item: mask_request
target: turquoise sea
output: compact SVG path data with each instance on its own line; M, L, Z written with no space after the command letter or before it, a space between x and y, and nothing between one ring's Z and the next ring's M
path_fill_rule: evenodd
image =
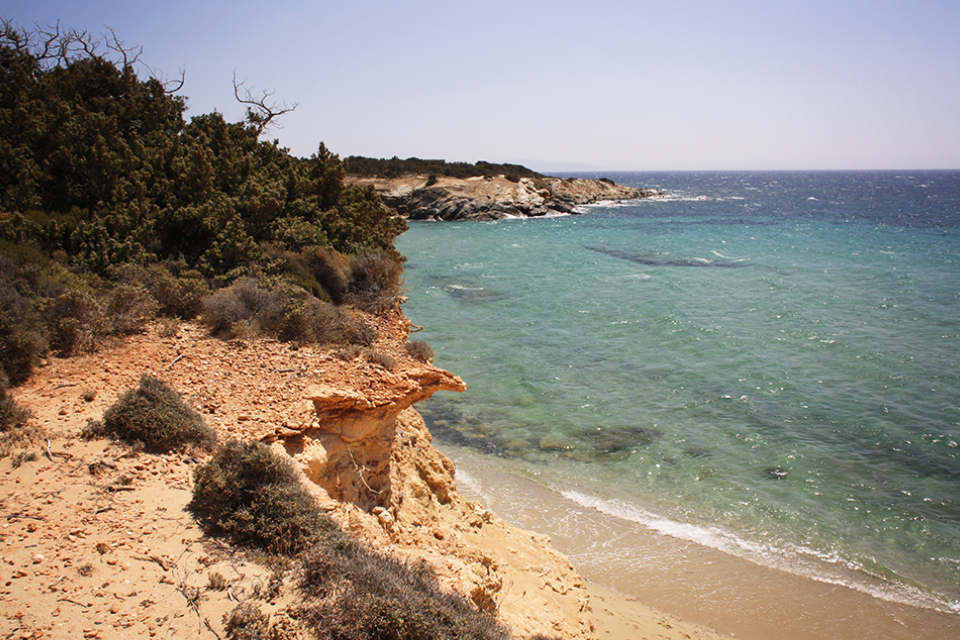
M489 222L413 222L397 244L407 259L405 312L437 354L435 364L461 376L469 386L464 394L443 393L420 405L440 447L456 458L530 480L578 510L804 579L849 590L876 600L931 611L947 621L960 619L960 171L922 172L604 173L622 184L664 189L663 197L583 207L581 215ZM566 550L589 573L591 554ZM550 535L570 535L560 517ZM479 490L496 495L496 482ZM466 470L460 484L476 481Z

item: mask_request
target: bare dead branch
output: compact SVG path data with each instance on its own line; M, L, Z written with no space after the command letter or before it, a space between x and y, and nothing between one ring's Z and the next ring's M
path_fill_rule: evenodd
M170 79L163 73L148 65L141 60L136 61L147 70L150 78L155 79L160 82L163 87L166 94L173 94L181 90L185 82L185 67L179 67L179 79Z
M143 50L142 46L138 47L127 47L124 42L118 38L112 27L106 27L111 36L105 38L107 48L121 55L123 62L123 68L131 67L138 62Z
M173 94L182 89L185 83L185 70L180 68L179 78L169 79L152 69L140 59L143 52L143 46L129 46L120 39L112 27L105 27L107 33L97 38L86 30L64 29L59 21L52 25L42 26L36 22L31 30L18 28L12 20L0 17L0 45L10 48L20 54L29 53L37 60L39 69L61 66L65 67L79 60L117 58L117 66L124 69L140 66L146 68L151 77L161 82L166 93Z
M72 54L72 49L76 49L83 52L86 58L93 58L98 57L97 50L101 44L101 40L95 40L91 34L85 30L81 31L71 29L61 38L62 46L62 53L61 60L64 65L69 64L77 58Z
M185 82L185 67L179 67L180 76L179 81L166 79L160 81L163 84L165 93L172 94L181 90Z
M240 94L240 90L247 81L238 82L234 71L233 81L235 96L239 103L247 105L246 116L248 123L256 127L258 136L269 126L281 126L274 121L280 116L293 111L298 107L298 102L291 105L284 103L270 103L266 102L274 95L273 91L263 90L260 97L256 99L250 89L244 89L244 98Z
M60 25L59 21L52 27L48 27L48 31L37 29L38 35L42 37L42 47L41 52L38 56L42 61L54 56L54 51L59 49L59 41L61 40Z

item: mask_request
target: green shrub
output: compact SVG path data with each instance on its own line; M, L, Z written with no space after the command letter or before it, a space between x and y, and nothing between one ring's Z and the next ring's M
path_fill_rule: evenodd
M369 313L382 313L393 307L401 293L403 268L402 262L385 250L351 257L351 281L345 301Z
M320 247L313 249L306 253L311 274L334 303L339 304L343 302L351 282L351 258L330 248Z
M257 285L255 281L249 278L244 278L235 282L230 286L215 292L204 300L202 310L202 320L215 335L228 334L235 323L246 320L255 319L265 305L267 293Z
M13 385L20 384L28 379L37 363L47 348L47 342L43 335L43 324L33 302L10 285L0 286L0 370Z
M186 269L184 264L173 260L162 264L153 264L146 267L134 264L116 265L109 270L110 279L121 285L143 286L156 303L156 313L163 316L188 320L199 315L204 298L210 294L210 288L199 272Z
M8 388L6 379L4 375L0 372L0 433L6 434L20 428L24 427L31 416L30 412L19 405L8 395Z
M316 547L305 556L301 585L303 591L317 598L316 602L304 607L301 616L319 637L356 640L409 640L427 638L458 640L506 640L510 635L491 615L477 610L472 603L457 594L441 590L434 575L424 563L410 564L356 545L338 548Z
M374 350L368 349L365 354L367 361L371 363L382 367L386 369L391 370L397 366L397 362L395 358L388 354Z
M209 532L222 532L236 544L285 555L295 555L312 544L322 541L334 542L342 536L333 521L321 512L315 500L300 483L299 475L290 462L278 456L262 443L230 441L217 448L211 460L196 469L194 476L194 490L190 508Z
M421 362L427 363L433 360L435 355L434 351L427 342L420 340L416 340L405 343L404 348L408 355Z
M107 294L104 309L106 320L110 327L112 333L124 335L142 332L146 324L155 317L158 307L157 303L143 286L127 284L122 284L115 287Z
M176 286L169 295L163 296L158 290L154 294L161 306L161 311L164 315L175 316L187 320L194 318L200 314L204 298L210 293L210 287L197 271L187 271L176 278Z
M377 332L373 327L344 313L344 320L340 327L342 338L341 342L358 345L369 346L373 344L377 338Z
M375 330L332 304L317 299L302 289L280 281L271 289L261 287L254 279L244 278L210 296L205 300L202 318L214 334L229 337L249 336L258 332L274 336L283 341L306 343L326 343L371 344L376 338Z
M225 618L225 624L224 629L229 640L267 640L269 631L268 617L261 612L257 604L252 602L246 602L233 609Z
M179 394L165 383L145 373L141 378L138 388L127 391L120 399L105 412L102 421L90 423L84 433L85 437L112 437L130 444L141 444L147 452L167 452L186 449L191 446L209 450L216 441L216 433L204 423L200 415L183 402Z
M106 326L104 312L99 302L89 293L79 290L69 290L57 297L47 311L47 322L51 332L51 346L62 355L67 356L96 351L106 334Z
M303 343L335 343L348 342L349 326L355 321L333 305L311 297L300 301L288 308L284 316L284 323L279 332L280 339L286 341L293 341Z
M31 412L17 404L8 394L7 378L0 370L0 457L4 457L10 454L12 448L16 446L23 446L33 441L39 430L30 424Z

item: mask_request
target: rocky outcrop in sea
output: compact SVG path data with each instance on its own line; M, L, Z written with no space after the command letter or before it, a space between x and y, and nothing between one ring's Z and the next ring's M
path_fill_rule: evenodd
M450 178L446 177L433 178L423 175L410 175L391 179L355 179L355 183L372 185L380 195L384 204L396 210L400 215L413 220L492 220L521 217L535 217L579 213L579 206L605 201L634 200L658 195L656 190L626 187L605 179L597 180L553 177L523 178L513 181L502 175L493 177Z

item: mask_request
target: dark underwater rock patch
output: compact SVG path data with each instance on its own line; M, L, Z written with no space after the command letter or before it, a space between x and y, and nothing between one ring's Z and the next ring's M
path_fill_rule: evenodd
M595 453L601 456L621 456L626 457L638 447L649 445L662 437L662 433L654 428L638 425L627 427L597 427L581 431L581 438L594 449Z
M769 479L780 480L785 479L788 475L789 471L779 466L772 466L774 467L769 467L764 470L764 474L765 478Z
M747 265L739 262L728 262L705 259L698 259L674 258L664 254L648 253L635 253L614 248L594 246L585 246L584 248L613 257L649 266L659 266L713 268L740 268Z

